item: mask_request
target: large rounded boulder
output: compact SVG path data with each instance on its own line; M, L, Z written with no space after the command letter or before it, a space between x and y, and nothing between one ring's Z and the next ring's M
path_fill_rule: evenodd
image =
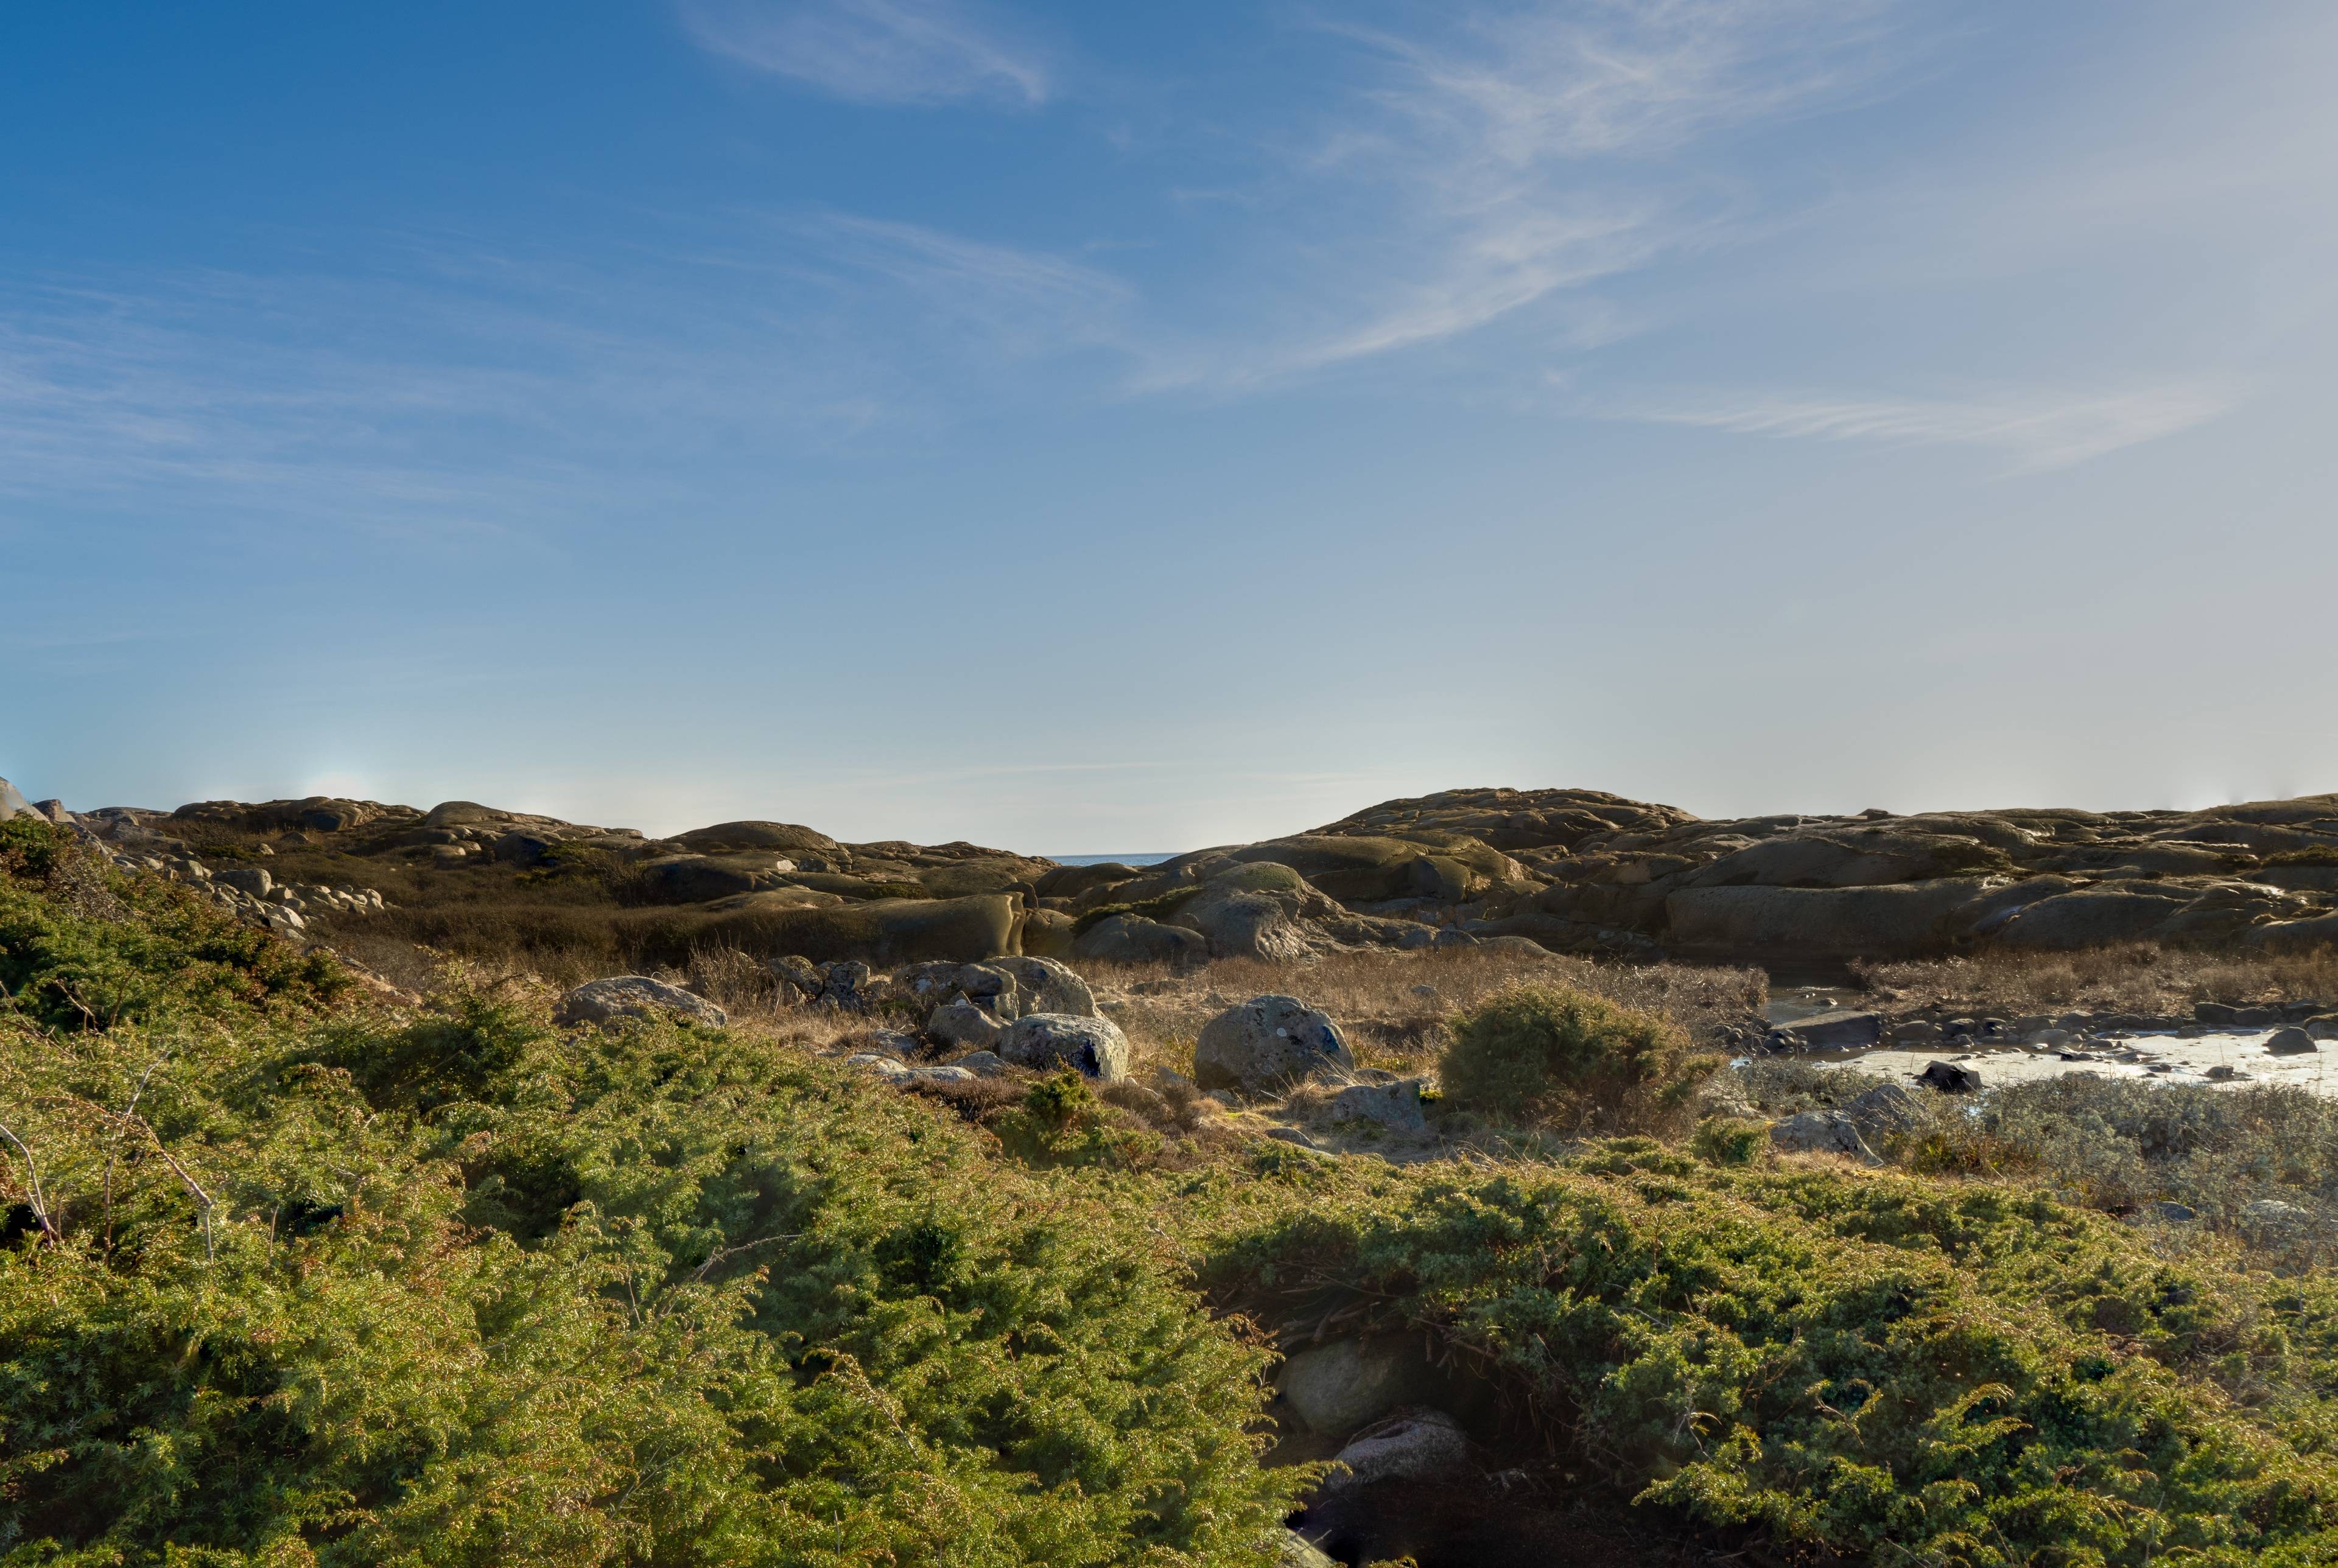
M702 1024L720 1025L728 1021L723 1009L685 989L643 975L621 975L599 979L576 987L565 994L555 1010L555 1023L563 1026L604 1024L623 1017L654 1018L663 1014Z
M1267 994L1227 1009L1203 1027L1194 1053L1195 1080L1204 1089L1231 1089L1244 1093L1264 1093L1289 1085L1327 1066L1353 1067L1353 1057L1331 1017L1292 996Z
M1130 913L1109 916L1079 933L1072 943L1072 955L1086 962L1184 966L1207 961L1210 956L1209 943L1203 935Z
M1115 1024L1106 1018L1039 1013L1018 1018L1005 1030L995 1050L1007 1062L1035 1068L1069 1067L1092 1079L1113 1083L1127 1077L1130 1047L1125 1034Z

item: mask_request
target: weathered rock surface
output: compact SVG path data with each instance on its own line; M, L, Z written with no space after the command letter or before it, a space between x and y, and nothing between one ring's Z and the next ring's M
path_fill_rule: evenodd
M1074 957L1082 961L1116 964L1183 965L1205 961L1210 956L1209 941L1200 934L1137 916L1123 914L1107 916L1080 934L1071 945Z
M1418 1346L1400 1338L1385 1337L1370 1340L1341 1339L1295 1351L1286 1358L1274 1381L1288 1416L1302 1431L1335 1435L1351 1432L1396 1410L1432 1396L1435 1380Z
M1333 1494L1390 1479L1422 1479L1468 1469L1470 1463L1470 1442L1459 1424L1440 1411L1419 1407L1403 1410L1359 1432L1334 1457L1341 1469L1326 1477L1323 1491Z
M604 1024L626 1016L651 1018L665 1013L696 1023L720 1025L728 1020L721 1007L681 987L642 975L623 975L598 979L565 992L555 1009L555 1022L564 1026Z
M1402 1079L1394 1083L1353 1084L1336 1093L1329 1106L1329 1118L1334 1122L1369 1122L1400 1133L1416 1134L1427 1131L1420 1093L1421 1083L1419 1079Z
M1001 1034L997 1054L1008 1063L1036 1068L1068 1067L1100 1082L1116 1082L1127 1076L1129 1051L1127 1039L1117 1024L1105 1018L1040 1013L1019 1017Z
M457 799L418 808L322 797L255 803L197 802L169 812L109 806L70 815L114 854L163 859L240 836L235 860L265 857L273 840L427 867L455 898L471 877L590 874L598 864L637 901L664 903L696 923L677 942L882 963L1044 956L1086 963L1190 964L1216 956L1300 963L1343 950L1514 938L1558 952L1759 961L1915 956L1995 946L2048 951L2132 941L2284 952L2338 944L2338 794L2218 807L2195 812L2093 812L2052 808L1701 820L1679 809L1584 790L1476 789L1385 802L1305 833L1190 852L1155 867L1067 867L972 844L845 843L804 825L759 820L722 823L660 840ZM39 810L5 788L0 817Z
M1328 1066L1353 1066L1353 1058L1336 1024L1324 1014L1289 995L1265 995L1231 1007L1203 1026L1194 1051L1194 1078L1203 1089L1231 1089L1245 1093L1262 1093L1285 1086Z

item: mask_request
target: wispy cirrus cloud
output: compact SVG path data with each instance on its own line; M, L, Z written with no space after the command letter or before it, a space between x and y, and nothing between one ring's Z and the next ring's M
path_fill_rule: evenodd
M1683 397L1610 409L1617 416L1766 436L1904 445L1978 446L2005 452L2025 472L2065 467L2196 427L2232 411L2244 399L2244 388L2230 380L2201 379L2170 382L2114 393L1999 392L1964 400L1845 397L1767 394Z
M1503 319L1716 240L1745 217L1746 193L1676 155L1701 139L1840 104L1871 88L1902 56L1891 0L1579 0L1477 5L1449 14L1434 29L1407 34L1333 21L1323 33L1351 46L1349 83L1331 113L1287 144L1274 199L1261 202L1286 225L1261 240L1284 249L1262 270L1306 301L1298 328L1212 352L1187 352L1154 368L1146 383L1249 385L1460 338Z
M958 0L680 0L680 14L691 35L703 47L758 70L786 77L838 98L869 104L915 105L973 100L1024 108L1038 106L1052 95L1051 74L1039 50L1022 40L1001 20Z

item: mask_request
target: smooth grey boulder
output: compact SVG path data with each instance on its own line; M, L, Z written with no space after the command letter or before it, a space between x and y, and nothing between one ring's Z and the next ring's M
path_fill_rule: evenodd
M989 965L1007 972L1017 982L1018 1008L1022 1014L1041 1013L1089 1016L1098 1016L1094 993L1085 979L1060 961L1035 956L1011 956L989 961Z
M1194 1052L1195 1078L1203 1089L1233 1089L1246 1093L1266 1092L1304 1078L1324 1066L1353 1067L1353 1059L1338 1028L1327 1015L1288 995L1260 995L1225 1010L1203 1027Z
M1295 1423L1304 1431L1320 1434L1350 1433L1405 1406L1419 1403L1431 1392L1435 1379L1418 1346L1398 1338L1380 1338L1369 1342L1348 1338L1298 1351L1286 1358L1274 1382Z
M1470 1446L1466 1434L1450 1416L1434 1409L1414 1408L1401 1411L1354 1436L1334 1458L1344 1469L1325 1477L1323 1491L1335 1493L1390 1479L1419 1480L1467 1469L1470 1464Z
M1100 1082L1117 1082L1127 1075L1129 1048L1125 1034L1109 1019L1066 1014L1032 1014L1014 1021L1003 1033L997 1054L1007 1062L1035 1068L1066 1066Z
M1003 1075L1007 1071L1007 1063L993 1051L977 1049L956 1059L948 1065L963 1069L973 1075L980 1077L995 1077Z
M1294 919L1283 902L1272 893L1215 885L1177 910L1174 923L1203 936L1214 956L1244 957L1276 963L1300 962L1316 956L1322 945Z
M1855 1122L1849 1115L1834 1111L1811 1111L1788 1117L1772 1125L1770 1132L1771 1142L1778 1149L1794 1152L1826 1152L1874 1157Z
M2162 891L2148 885L2082 889L2031 903L1995 932L1995 940L2002 946L2019 948L2061 951L2139 939L2156 933L2192 900L2188 890Z
M640 867L636 874L641 890L651 901L664 904L701 903L773 888L779 884L770 857L683 855L652 860ZM502 858L499 839L496 858Z
M799 825L761 820L748 820L720 824L679 834L672 840L697 852L765 850L838 851L841 847L836 840L811 828Z
M1419 1079L1407 1079L1390 1083L1360 1083L1344 1088L1333 1096L1329 1107L1330 1119L1335 1123L1359 1122L1373 1122L1395 1132L1416 1134L1426 1131Z
M212 881L261 899L269 896L275 887L274 878L269 870L263 867L233 867L213 871Z
M0 822L32 812L31 803L16 789L5 779L0 779Z
M2276 1031L2264 1042L2267 1054L2277 1056L2313 1054L2319 1050L2314 1037L2304 1027L2290 1026Z
M572 989L562 997L554 1013L555 1023L563 1026L605 1024L622 1017L653 1018L663 1014L698 1024L719 1025L727 1022L727 1015L721 1007L681 987L642 975L620 975L595 980Z
M997 1044L1005 1027L988 1011L968 998L960 995L935 1008L929 1017L926 1032L944 1044L969 1050L987 1050Z
M1123 914L1106 917L1076 936L1072 944L1073 956L1086 962L1184 966L1206 961L1210 955L1209 943L1202 935L1141 916Z

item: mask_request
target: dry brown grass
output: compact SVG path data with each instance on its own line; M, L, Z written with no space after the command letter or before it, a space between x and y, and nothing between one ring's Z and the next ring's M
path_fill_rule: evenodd
M1933 1004L2017 1014L2076 1009L2179 1015L2201 1001L2238 1004L2338 998L2338 953L2232 955L2130 944L2071 953L1996 952L1940 960L1854 963L1852 968L1877 1000L1912 1005Z
M1408 1073L1421 1071L1444 1050L1446 1019L1521 981L1567 985L1667 1018L1700 1040L1760 1009L1767 996L1767 976L1760 970L1675 965L1629 965L1479 947L1413 952L1368 951L1335 955L1306 965L1280 965L1248 960L1223 960L1189 974L1154 966L1080 965L1128 1036L1138 1064L1190 1071L1193 1047L1203 1024L1226 1008L1262 993L1291 994L1328 1014L1345 1032L1360 1065Z

